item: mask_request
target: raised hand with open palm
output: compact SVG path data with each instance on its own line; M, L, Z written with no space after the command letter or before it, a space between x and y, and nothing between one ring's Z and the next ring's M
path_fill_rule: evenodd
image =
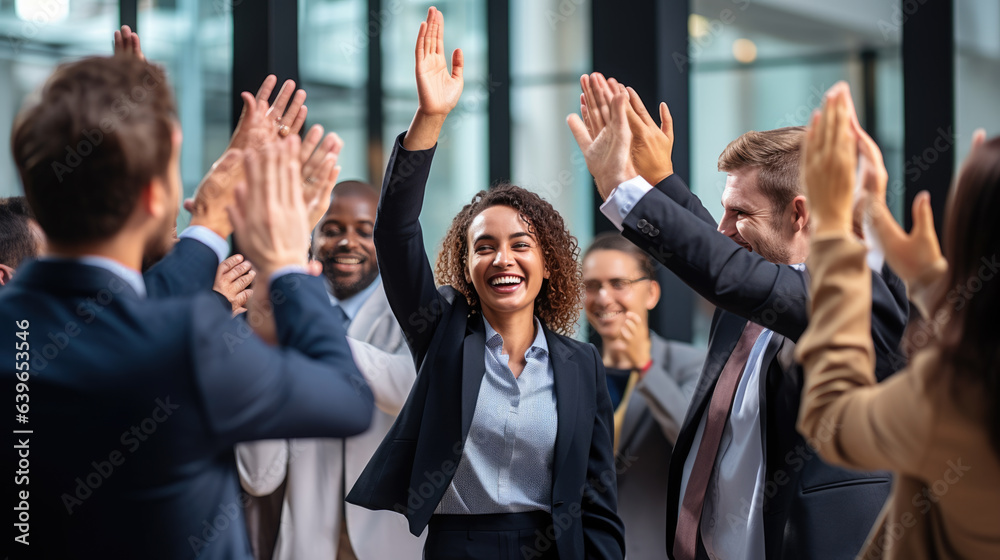
M415 51L415 70L419 102L417 111L404 139L404 147L409 150L429 149L435 145L445 118L457 104L464 86L463 74L464 60L461 49L456 49L452 54L452 69L449 73L444 52L444 22L442 13L434 7L428 9L427 19L420 24Z

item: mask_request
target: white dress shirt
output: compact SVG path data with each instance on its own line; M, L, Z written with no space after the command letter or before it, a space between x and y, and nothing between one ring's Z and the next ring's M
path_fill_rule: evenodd
M759 390L763 356L773 332L764 328L753 346L736 390L732 406L722 436L712 475L708 483L700 527L702 540L710 558L730 560L745 559L764 559L763 509L765 470L762 443ZM678 503L682 503L709 415L703 414L682 471L681 491Z

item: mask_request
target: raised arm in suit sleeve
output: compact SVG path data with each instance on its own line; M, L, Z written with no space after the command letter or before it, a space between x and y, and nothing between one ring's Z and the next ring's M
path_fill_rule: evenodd
M870 334L871 298L870 272L865 259L865 248L846 233L814 238L808 263L812 272L812 317L809 327L796 346L796 358L803 363L805 379L798 429L827 462L861 470L889 469L914 474L919 472L936 417L918 371L931 366L929 352L918 353L909 368L876 385L874 348Z
M402 133L396 140L388 165L388 172L384 181L373 235L387 299L397 320L405 335L416 362L420 363L426 353L436 325L440 320L443 311L448 304L435 287L434 277L425 249L419 218L432 159L436 148L411 152L402 147Z
M789 266L770 263L758 254L747 251L656 188L645 194L623 219L623 235L664 265L691 287L715 305L756 322L794 340L800 336L807 323L808 291L805 274Z
M412 358L406 353L392 354L365 342L347 337L356 364L374 393L375 405L385 413L394 416L398 414L404 405L416 377L416 369Z
M192 369L204 403L202 407L210 432L217 434L220 445L228 447L242 441L299 437L344 437L358 434L368 428L372 417L373 397L370 389L355 365L342 328L329 312L329 301L322 279L292 272L271 282L270 291L279 348L270 347L258 338L244 321L230 320L227 314L213 306L192 314Z
M260 497L272 494L281 484L284 480L286 475L289 456L289 440L283 439L264 440L238 444L236 450L237 465L241 485L249 495Z
M789 265L771 263L757 253L748 251L681 206L658 189L650 189L623 219L623 235L668 268L688 285L716 306L764 326L794 341L798 340L808 323L808 274ZM887 355L895 351L904 330L908 314L908 307L900 285L894 289L880 274L870 274L874 296L873 331L877 336L879 355Z
M655 188L662 192L692 214L712 227L717 228L717 223L712 215L704 206L699 197L695 195L681 178L675 172L658 183Z
M643 378L636 386L635 390L645 399L646 403L664 435L671 443L675 442L685 418L700 376L705 357L705 352L689 346L654 339L654 352L653 365Z
M191 295L212 290L217 269L221 261L215 251L203 242L193 238L181 238L167 255L143 274L149 297L154 298Z
M591 346L596 372L596 388L597 401L587 469L587 483L582 490L582 518L585 558L594 560L623 559L625 551L623 523L617 513L617 484L613 446L613 409L607 387L605 367L595 347Z

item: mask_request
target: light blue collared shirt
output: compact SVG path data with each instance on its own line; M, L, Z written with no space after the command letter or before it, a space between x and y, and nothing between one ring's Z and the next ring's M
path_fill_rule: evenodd
M204 244L214 251L218 257L220 263L228 257L230 247L227 241L216 233L206 227L194 225L196 226L189 226L177 236L179 239L190 238L198 241ZM293 273L308 274L304 266L298 265L289 265L278 269L273 272L270 279L271 283L282 276Z
M340 300L333 295L331 286L327 280L328 295L332 305L339 305L346 315L349 321L353 321L360 309L377 288L381 281L379 274L368 286L359 292L347 298Z
M558 421L554 388L554 373L544 332L539 321L535 317L536 336L531 346L525 353L526 366L516 379L508 366L508 356L502 353L503 340L484 317L486 342L484 359L486 367L467 440L453 478L434 513L441 514L481 514L523 512L538 510L550 512L554 450Z
M178 236L179 239L190 238L198 241L204 244L214 251L218 257L220 263L227 258L229 251L229 245L227 241L216 233L206 227L194 225L196 226L189 226L182 231Z
M120 278L130 286L140 298L145 298L147 294L146 287L141 273L109 258L98 256L89 255L74 259L46 257L40 260L61 261L70 261L105 269Z

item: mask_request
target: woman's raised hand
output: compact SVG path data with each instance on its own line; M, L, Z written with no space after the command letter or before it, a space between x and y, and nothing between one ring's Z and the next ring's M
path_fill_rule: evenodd
M422 150L431 148L435 145L446 117L457 104L464 86L463 75L464 58L461 49L456 49L452 55L452 70L448 72L447 63L444 53L443 25L443 14L434 7L428 9L427 20L420 24L415 51L415 70L419 102L418 109L403 141L404 148L411 150Z
M452 71L448 71L444 50L443 28L444 30L443 14L433 6L428 11L427 20L421 23L415 48L416 75L419 103L419 111L429 116L439 115L446 116L457 104L463 89L463 55L461 49L456 49L452 55Z

